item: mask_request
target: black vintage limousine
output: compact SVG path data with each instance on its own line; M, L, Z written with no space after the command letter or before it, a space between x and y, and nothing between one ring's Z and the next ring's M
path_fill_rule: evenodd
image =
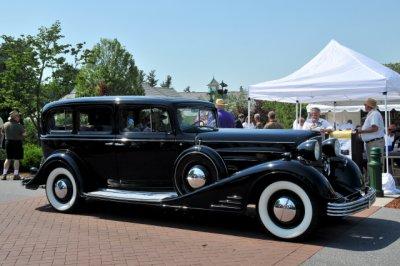
M275 237L283 239L297 239L306 237L316 225L321 216L346 216L367 208L375 201L375 190L365 186L360 170L353 161L340 155L339 142L335 139L322 140L319 133L299 130L272 130L218 129L216 108L209 102L179 98L164 98L133 96L114 97L109 96L62 100L45 105L42 112L41 139L44 155L44 159L39 170L31 180L24 182L27 189L36 189L40 186L45 186L47 198L56 211L65 212L73 210L86 198L154 205L167 208L207 210L244 213L249 205L255 205L262 225Z

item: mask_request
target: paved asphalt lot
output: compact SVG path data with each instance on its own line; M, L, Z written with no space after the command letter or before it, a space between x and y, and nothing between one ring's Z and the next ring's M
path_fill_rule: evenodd
M296 265L303 263L311 265L354 264L374 264L389 265L394 264L398 258L400 231L400 215L399 210L372 208L346 220L325 222L312 238L304 243L294 243L278 241L266 235L254 217L178 211L124 204L95 201L88 201L82 209L72 214L63 214L56 212L49 206L42 189L35 191L25 190L18 181L0 181L0 264L5 265L191 265ZM371 218L363 218L373 214Z
M25 189L24 188L21 184L21 181L16 181L8 180L6 181L0 180L0 203L3 202L7 202L19 200L24 199L31 197L46 195L44 189L33 190L29 190Z

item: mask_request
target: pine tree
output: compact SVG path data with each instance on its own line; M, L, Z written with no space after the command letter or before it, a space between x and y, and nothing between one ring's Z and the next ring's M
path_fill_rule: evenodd
M146 80L150 87L156 87L158 82L158 79L156 79L155 70L151 70L148 75L147 74Z
M161 87L166 88L171 88L172 82L172 77L169 75L167 75L166 79L161 85Z

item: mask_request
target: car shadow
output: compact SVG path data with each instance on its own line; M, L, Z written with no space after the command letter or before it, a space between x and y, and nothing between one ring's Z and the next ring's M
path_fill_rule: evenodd
M272 241L279 241L265 232L264 228L259 223L255 210L250 208L246 215L240 215L228 213L186 210L180 210L168 209L143 205L138 205L122 203L91 200L87 200L83 207L72 215L80 215L94 217L101 219L166 227L176 228L195 231L229 235L257 239L262 239ZM327 220L323 220L317 230L310 238L303 242L303 244L330 247L347 250L360 251L369 251L383 249L399 239L400 235L400 222L374 218L368 218L350 217L345 219ZM56 212L50 205L45 205L36 209L43 212Z

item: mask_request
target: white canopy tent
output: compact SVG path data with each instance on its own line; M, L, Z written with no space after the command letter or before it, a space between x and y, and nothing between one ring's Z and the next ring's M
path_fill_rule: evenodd
M336 106L338 102L361 101L369 97L384 100L385 104L385 125L387 129L387 99L400 98L400 75L394 71L371 59L342 45L335 40L331 40L327 46L316 56L303 67L286 77L249 86L249 99L263 100L296 103L310 103L327 102ZM298 116L298 111L296 107L296 120ZM388 158L385 163L388 167Z
M321 113L336 112L345 112L343 111L350 112L358 112L365 109L363 105L350 105L344 106L340 105L332 106L334 105L316 104L310 104L306 106L307 112L310 112L312 108L316 107L320 109ZM393 110L400 111L400 103L398 104L387 104L387 107L388 111ZM385 110L385 106L384 104L382 105L378 105L379 110Z
M333 39L322 51L303 67L286 77L249 86L249 97L253 99L262 100L296 103L296 102L309 103L357 100L380 96L385 92L390 99L393 96L400 97L400 75L394 71L371 59L340 44Z

